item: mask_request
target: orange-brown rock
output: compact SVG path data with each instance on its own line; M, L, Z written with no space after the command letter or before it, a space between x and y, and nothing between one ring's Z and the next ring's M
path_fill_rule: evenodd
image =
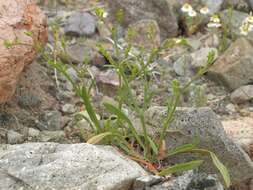
M1 0L0 3L0 104L7 102L11 98L15 91L16 85L18 81L20 74L26 65L30 64L34 59L37 53L36 48L37 50L38 45L44 45L47 40L47 32L46 17L39 8L34 2L33 0Z

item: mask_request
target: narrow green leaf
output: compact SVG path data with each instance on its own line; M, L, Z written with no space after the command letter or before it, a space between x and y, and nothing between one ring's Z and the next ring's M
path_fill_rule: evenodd
M157 155L158 155L159 152L158 147L154 141L148 136L147 137L147 138L152 149L156 156Z
M78 95L80 95L82 99L88 114L89 114L89 116L91 120L96 127L98 133L100 130L100 124L98 120L95 112L91 103L91 101L88 93L86 88L84 86L81 90L80 94Z
M197 147L195 146L197 145L191 144L187 144L180 146L170 151L169 150L168 156L172 156L180 153L189 152Z
M106 133L102 133L98 135L94 136L87 141L88 144L97 144L102 141L105 137L112 135L112 133L110 132L104 132Z
M203 162L203 160L195 160L197 161L185 162L187 163L178 164L168 167L162 170L159 174L161 176L165 176L173 173L186 171L191 170L192 170L199 167Z
M227 169L220 161L216 155L212 152L210 152L210 155L214 164L221 174L222 175L226 185L228 188L231 184L231 181L229 173Z
M140 138L140 137L137 132L129 118L119 109L111 104L107 103L104 103L105 108L110 112L114 114L120 119L126 122L127 122L128 125L133 134L137 141L142 147L143 148L145 149L145 147Z
M218 169L224 180L226 186L229 187L231 185L231 181L229 173L227 169L224 165L215 154L215 153L212 152L204 149L194 149L190 151L193 152L194 152L202 154L206 154L210 155L211 159L212 159L213 163L217 169Z

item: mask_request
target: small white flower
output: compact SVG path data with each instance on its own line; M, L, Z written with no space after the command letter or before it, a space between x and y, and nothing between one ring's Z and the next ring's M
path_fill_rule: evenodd
M103 14L103 18L107 18L108 16L108 12L104 12Z
M209 13L210 11L208 7L203 7L200 9L200 13L205 15Z
M222 26L221 23L209 22L207 25L208 28L218 28Z
M186 3L182 6L181 11L183 12L187 12L187 13L192 10L193 10L192 6L190 4Z
M253 19L252 12L249 13L251 14L247 17L246 17L245 21L252 24L253 23Z
M176 44L180 44L182 41L183 40L179 38L175 38L174 40Z
M248 34L248 30L246 29L242 26L240 28L240 33L245 36L249 35Z
M188 15L191 17L196 17L197 16L197 12L194 10L192 10L188 12Z
M241 34L246 36L247 34L248 36L248 32L252 30L253 26L252 28L252 25L247 22L243 22L239 29L240 29L240 32Z
M219 16L217 15L213 15L212 17L211 15L210 21L216 23L220 23L221 22Z

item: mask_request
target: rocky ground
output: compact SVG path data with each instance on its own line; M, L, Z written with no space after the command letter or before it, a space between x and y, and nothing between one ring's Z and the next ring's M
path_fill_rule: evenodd
M103 2L91 0L58 0L51 1L37 0L38 4L47 16L49 24L61 17L60 32L65 35L67 40L66 49L70 62L76 66L80 66L85 57L84 52L90 56L89 70L95 77L99 88L93 92L93 101L100 116L105 117L100 101L112 101L118 85L118 79L114 72L106 66L108 62L95 48L98 41L112 50L112 45L109 39L111 34L107 27L111 25L111 16L117 10L121 8L125 9L127 14L126 19L120 32L122 46L124 46L125 27L131 25L139 31L135 41L139 43L144 43L147 48L159 46L166 37L174 37L179 34L184 36L190 45L177 47L161 53L160 59L155 62L154 70L158 81L152 88L159 92L147 114L150 119L150 127L158 125L162 115L162 108L157 106L165 106L166 98L171 95L170 80L177 79L182 83L186 83L203 64L207 58L208 52L212 51L216 52L216 61L207 74L193 84L180 105L185 109L176 111L175 122L172 126L176 129L187 128L187 133L196 130L196 125L202 131L201 140L203 147L211 149L223 158L230 170L233 180L241 183L230 190L253 190L253 162L253 62L252 31L245 37L240 36L238 31L239 25L253 6L253 1L235 0L231 1L221 0L211 1L207 0L190 2L197 5L203 4L208 5L212 12L219 12L231 29L232 36L222 39L215 33L206 29L206 18L195 21L189 26L185 22L182 14L179 9L185 1L168 1L170 6L161 6L166 0L159 0L160 6L151 6L154 1L146 0L146 5L129 0ZM74 95L72 85L62 76L51 68L39 55L35 61L25 68L18 82L15 94L10 101L0 107L0 143L4 145L0 147L0 188L5 190L28 189L87 189L123 190L127 189L142 190L147 189L158 190L223 190L223 186L216 176L190 171L165 181L159 177L147 175L146 171L110 147L102 147L85 144L75 144L86 141L80 134L80 128L90 132L89 124L83 120L77 124L74 115L84 110L79 98ZM104 8L109 14L105 27L100 28L98 19L94 13L95 7ZM152 22L156 27L156 35L153 41L143 37L142 33L146 26ZM138 79L134 85L138 98L142 99L141 88ZM229 3L233 4L234 10L230 20L226 21ZM68 72L75 81L79 82L79 77L74 69L68 69ZM179 137L180 141L174 140L170 147L189 140ZM52 28L49 28L49 44L53 44ZM159 12L164 12L162 19ZM209 174L209 165L206 170Z

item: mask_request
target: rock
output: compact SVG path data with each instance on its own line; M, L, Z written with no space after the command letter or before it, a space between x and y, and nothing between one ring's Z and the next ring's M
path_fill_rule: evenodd
M180 133L168 133L166 137L166 142L168 150L171 150L183 144L192 143L194 138L198 137L200 142L199 144L199 148L207 149L214 152L222 162L228 169L230 173L233 184L234 183L245 180L249 178L253 177L253 163L250 159L248 155L227 136L222 126L222 124L218 118L212 110L208 108L178 108L174 115L174 119L170 126L169 130L180 130ZM149 133L153 136L157 136L161 128L161 124L165 116L166 111L166 107L155 107L150 108L145 114L146 121L148 122ZM191 154L187 155L183 154L174 156L168 159L168 163L175 163L188 161L192 159L197 159ZM211 160L208 160L199 168L206 173L217 173L217 170L215 169Z
M231 114L236 112L236 108L234 104L230 103L226 105L226 110L229 111L227 112Z
M123 0L117 1L113 0L109 0L109 7L111 14L110 14L113 18L117 18L114 16L121 10L123 11L124 17L121 24L125 27L128 27L130 23L131 24L137 21L144 19L150 19L154 20L158 23L161 33L161 35L163 39L167 37L173 37L177 35L178 31L178 27L177 20L171 6L169 1L165 0L145 0L141 1L131 0Z
M66 35L77 36L91 36L96 33L97 22L94 16L86 12L74 12L68 19L65 25L64 30Z
M58 190L68 189L75 190L83 189L88 190L129 190L136 178L147 175L145 171L136 163L119 154L114 148L107 146L96 146L88 144L68 144L46 143L31 143L12 146L1 146L0 151L0 189L17 190L17 189L34 190L34 189L41 190L51 189Z
M62 129L61 128L61 119L62 115L61 112L57 111L46 111L46 112L41 114L39 117L39 124L38 122L37 127L41 130L48 130L53 131Z
M163 179L163 178L159 176L150 175L148 176L143 176L136 179L135 181L132 189L135 190L145 190L156 184L160 183Z
M224 129L230 138L232 138L234 142L235 142L245 149L246 151L246 152L250 153L251 149L251 144L253 144L253 119L249 117L248 117L237 118L239 119L228 120L222 121L222 122ZM253 149L252 150L253 152Z
M183 55L178 59L174 62L173 67L173 68L177 75L182 76L190 76L194 73L191 70L191 65L192 57L188 54L184 54L186 55Z
M71 67L66 70L66 71L73 81L78 82L80 81L80 79L77 72L74 68Z
M31 109L32 108L40 105L41 103L41 101L39 97L35 95L34 95L30 92L24 92L17 96L19 106L26 109L29 108Z
M38 138L40 134L40 131L36 129L32 128L29 128L28 131L28 137L34 138Z
M198 173L194 175L194 177L189 185L187 189L192 190L202 189L207 190L223 190L225 189L221 183L217 178L216 176L212 175L207 175L202 173Z
M152 186L152 190L183 190L187 189L187 188L190 184L194 177L194 173L193 171L189 171L187 172L186 172L182 175L178 177L175 177L169 180L169 181L162 184L156 185L153 188Z
M215 62L213 66L209 69L208 76L219 83L223 84L225 86L230 90L235 90L235 89L253 82L253 60L252 56L253 52L253 48L247 40L243 38L239 38L231 45L219 59Z
M215 59L219 58L218 57L218 50L215 48L211 48L205 47L203 48L202 48L196 51L191 54L192 60L191 64L192 62L193 67L197 68L204 67L208 64L207 63L209 53L214 52L215 54Z
M68 45L66 48L66 53L71 62L78 64L79 63L87 63L87 62L98 67L100 67L104 65L106 61L104 57L94 49L83 44L75 44L71 45Z
M21 134L15 131L11 130L10 129L7 133L7 142L10 144L19 144L24 142L25 140L25 139L24 135Z
M253 99L253 85L246 85L248 86L243 86L235 90L231 95L231 101L235 103L243 103L249 101Z
M46 20L44 15L32 0L28 0L24 1L20 0L10 0L8 1L1 1L0 4L0 37L1 35L0 44L0 55L1 53L0 62L0 104L8 101L13 95L15 91L19 76L25 66L32 62L37 54L35 45L39 43L42 47L46 43L47 39L47 31ZM19 44L16 43L18 39Z
M233 10L231 14L231 10L227 9L227 10L222 11L220 15L221 15L222 22L228 26L230 27L231 33L234 38L236 37L240 37L241 36L240 27L241 27L243 22L249 15L247 13L234 10ZM253 41L253 31L249 31L248 35L244 37L252 43Z
M38 139L39 142L64 142L65 140L65 135L64 131L42 131L39 136Z
M150 50L153 48L159 48L160 46L161 41L160 38L160 30L158 25L156 21L154 20L142 19L144 20L137 21L137 22L130 25L129 27L133 32L134 30L134 35L132 40L134 45L141 46L143 46L145 49Z
M72 114L76 112L76 109L74 105L70 104L64 104L61 109L63 113L70 114Z
M120 84L119 83L119 79L117 73L112 70L108 70L104 72L100 72L100 73L96 75L96 79L97 85L100 91L104 94L110 97L114 97L118 88Z
M226 8L232 7L236 10L241 10L247 12L248 12L249 8L249 6L247 2L249 0L224 0L223 7Z
M201 0L202 4L208 7L210 11L210 14L212 14L216 13L220 11L224 2L224 0Z
M253 9L253 0L248 0L249 6L250 4L251 9Z
M186 171L188 172L184 172L183 175L177 176L178 177L173 177L165 183L157 185L151 188L151 190L224 190L223 186L215 176L209 175L203 173L199 173L192 171Z

